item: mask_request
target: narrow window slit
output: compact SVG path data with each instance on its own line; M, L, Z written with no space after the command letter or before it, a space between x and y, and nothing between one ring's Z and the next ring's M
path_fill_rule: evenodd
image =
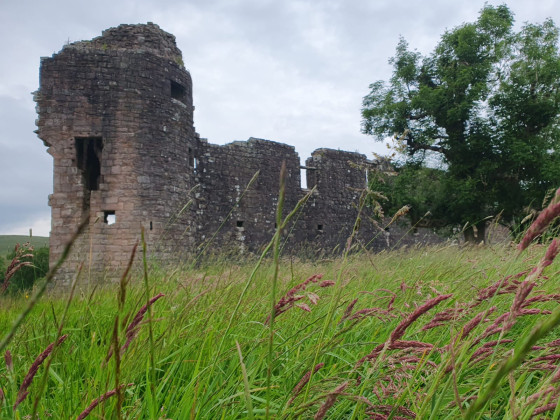
M192 148L189 147L188 150L188 154L189 166L191 167L195 167L195 157L194 159Z

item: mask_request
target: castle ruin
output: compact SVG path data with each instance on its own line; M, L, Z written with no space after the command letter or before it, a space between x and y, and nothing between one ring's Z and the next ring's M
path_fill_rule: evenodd
M293 146L254 138L221 146L209 143L195 132L193 121L192 81L173 36L151 23L138 25L124 25L106 30L99 38L67 45L58 53L41 60L40 87L36 93L38 134L54 159L54 191L49 197L52 214L50 245L51 263L59 258L64 246L85 217L90 221L85 233L80 237L61 274L64 279L74 272L79 262L86 261L99 272L122 271L143 226L149 251L162 260L173 260L195 254L211 240L214 248L235 248L241 250L258 251L271 239L276 229L275 218L281 164L285 162L287 169L285 207L289 212L307 192L300 186L300 159ZM367 172L377 166L362 154L319 148L305 161L308 188L316 187L315 191L296 218L292 228L286 233L287 249L308 246L318 249L331 250L344 243L352 232L357 215L357 201L367 182ZM386 247L398 239L364 221L360 228L360 236L364 244L377 249Z

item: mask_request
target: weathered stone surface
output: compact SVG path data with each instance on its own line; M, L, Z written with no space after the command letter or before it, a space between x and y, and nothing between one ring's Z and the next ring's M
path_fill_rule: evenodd
M163 260L175 260L195 254L211 240L213 248L259 251L274 235L280 169L283 161L287 169L285 215L307 192L300 187L300 159L292 146L255 138L220 146L208 143L195 132L193 122L192 82L173 37L150 22L145 25L124 25L104 31L101 37L68 45L51 57L41 59L40 88L36 93L38 134L54 159L54 193L48 198L52 210L51 261L58 260L65 244L84 218L89 219L89 229L80 239L61 273L61 279L70 279L79 264L84 261L96 276L122 270L144 226L149 252ZM316 190L287 232L286 249L298 249L305 246L329 251L344 244L354 227L358 212L360 193L366 185L366 171L377 166L360 154L320 148L305 162L308 190L316 185ZM357 238L366 246L379 249L392 245L395 235L375 228L364 213Z

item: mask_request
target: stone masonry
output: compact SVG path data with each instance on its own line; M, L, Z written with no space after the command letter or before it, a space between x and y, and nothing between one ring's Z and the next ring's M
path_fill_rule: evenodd
M87 230L79 239L59 276L67 281L76 271L77 265L83 262L98 275L113 276L115 271L122 272L143 227L149 252L161 260L176 261L196 254L206 246L241 251L260 251L273 236L281 166L284 161L287 167L285 210L286 215L308 191L301 188L299 157L292 146L254 138L221 146L209 143L195 132L193 121L192 82L174 38L154 24L124 25L106 30L99 38L67 45L57 54L41 60L40 87L36 93L38 134L54 158L54 191L49 197L52 214L50 245L51 264L59 258L65 244L85 217L89 222ZM286 233L286 250L307 248L331 251L343 245L355 226L359 197L367 182L367 171L378 167L361 154L318 148L305 163L308 188L317 187ZM370 248L379 249L389 246L403 236L378 230L364 214L357 238ZM434 240L428 232L425 240Z

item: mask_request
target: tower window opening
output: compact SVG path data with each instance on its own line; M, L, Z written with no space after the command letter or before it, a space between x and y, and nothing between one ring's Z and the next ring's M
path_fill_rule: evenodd
M105 211L104 212L104 223L108 225L112 225L116 223L116 216L115 211L111 210L107 210Z
M75 144L77 163L77 167L81 170L83 182L85 189L89 191L94 191L99 189L101 173L101 161L103 145L103 141L101 137L75 137Z
M300 167L300 185L302 189L307 189L307 168L305 167Z
M172 80L170 82L171 89L170 87L170 93L172 98L177 100L185 104L186 100L186 88L182 85Z
M244 222L240 220L239 219L236 223L236 227L241 228L243 227Z
M317 227L317 231L319 232L323 232L323 226L322 224L318 224Z

